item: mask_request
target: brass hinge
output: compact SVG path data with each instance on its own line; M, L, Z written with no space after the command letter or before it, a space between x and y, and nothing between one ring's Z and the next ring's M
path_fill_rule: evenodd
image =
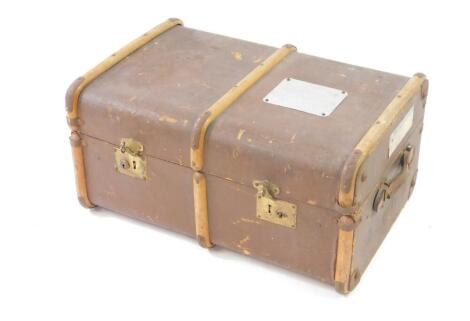
M131 138L122 138L119 147L115 149L115 166L118 171L123 174L133 177L142 179L146 179L146 160L143 154L143 145L136 141Z
M277 224L292 228L296 228L296 215L297 205L284 201L276 199L275 198L280 192L279 187L268 181L262 181L254 180L253 185L257 190L257 197L256 216L261 219Z

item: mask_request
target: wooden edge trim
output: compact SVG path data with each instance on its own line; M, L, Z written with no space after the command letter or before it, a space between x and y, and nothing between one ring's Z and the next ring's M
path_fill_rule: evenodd
M80 95L86 86L105 72L125 58L146 44L154 38L177 25L181 25L184 23L179 19L175 18L171 18L155 27L136 39L132 41L118 51L114 53L74 82L70 87L68 91L66 100L67 110L67 116L70 121L78 118L78 103ZM79 130L75 126L71 127L72 130Z
M416 92L423 93L423 87L428 83L424 74L415 74L403 87L386 108L376 121L358 143L343 167L340 179L340 184L338 196L338 202L341 207L346 208L353 206L356 186L357 176L360 168L369 155L375 148L382 137L395 123L394 120L402 113L403 109L407 107L408 102L412 99Z
M206 180L204 174L200 172L204 164L204 156L205 138L207 130L212 123L216 119L252 86L284 59L288 55L297 49L291 45L285 45L277 50L248 74L204 112L196 121L192 131L190 155L191 157L191 166L194 171L193 178L193 186L196 234L200 245L207 248L214 247L210 237L208 211L207 192Z
M339 226L335 270L334 279L335 283L335 287L337 291L344 294L348 293L352 290L350 287L350 280L351 274L354 239L354 233L355 235L354 227L355 223L352 217L345 215L338 220Z
M75 131L71 133L70 140L74 165L74 169L76 181L76 187L79 201L81 205L87 208L93 208L94 206L90 201L88 197L85 172L83 151L81 138L79 134Z
M194 198L195 218L196 232L197 238L199 243L202 247L209 248L213 247L210 236L208 223L209 223L208 217L207 194L206 179L203 173L198 172L194 172L193 177L193 190Z
M230 106L251 87L278 64L287 56L297 49L292 45L284 45L284 46L275 51L274 53L261 63L233 87L219 99L203 114L196 121L192 132L191 147L191 167L196 171L202 170L204 163L204 152L206 132L213 121Z
M181 20L175 18L171 18L150 30L138 38L134 40L116 52L79 78L74 81L67 90L66 98L67 118L67 122L72 132L70 138L72 148L72 152L74 164L77 190L79 200L82 205L88 208L94 207L88 197L83 152L80 135L78 133L80 126L78 115L78 104L80 95L87 85L125 58L146 44L151 40L174 26L184 24Z

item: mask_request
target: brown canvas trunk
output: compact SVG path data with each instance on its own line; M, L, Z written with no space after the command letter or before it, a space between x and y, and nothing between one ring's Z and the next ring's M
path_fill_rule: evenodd
M180 20L170 19L124 47L72 84L66 98L79 197L85 207L99 206L194 237L205 247L217 245L281 266L336 286L339 291L345 293L353 289L410 195L416 180L418 156L428 82L421 73L410 78L345 64L299 53L290 44L278 49L183 27ZM335 110L307 112L296 107L303 105L318 107L325 102ZM275 91L282 84L286 86L283 93Z

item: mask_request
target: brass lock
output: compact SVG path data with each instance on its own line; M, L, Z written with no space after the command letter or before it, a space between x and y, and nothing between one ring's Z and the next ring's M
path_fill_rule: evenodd
M119 147L115 149L115 168L121 173L133 177L142 179L146 179L146 160L143 154L143 145L136 141L131 138L122 138Z
M257 195L256 216L261 219L277 224L296 229L296 215L297 205L284 201L276 199L275 198L280 192L280 188L268 181L261 181L255 180L252 185L258 190Z

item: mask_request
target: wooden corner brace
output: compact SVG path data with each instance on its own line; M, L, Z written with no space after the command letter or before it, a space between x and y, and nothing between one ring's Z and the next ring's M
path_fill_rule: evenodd
M161 34L177 25L181 25L184 23L180 20L175 18L171 18L150 30L141 36L131 42L107 58L85 74L74 81L67 91L66 99L67 121L72 132L70 139L72 147L72 152L74 163L78 198L83 206L90 208L95 206L89 200L87 189L83 151L80 134L79 117L79 99L82 92L91 82L125 58L145 45L150 41Z
M192 133L190 154L191 160L191 166L194 171L193 184L196 228L196 232L200 245L204 247L212 247L213 245L210 238L208 213L206 180L202 171L204 164L204 150L207 130L212 123L241 96L258 81L277 65L292 52L297 49L291 45L285 45L276 51L254 69L226 93L219 99L205 112L196 120Z
M353 206L356 186L357 177L360 168L369 155L376 147L381 138L390 128L394 123L394 119L402 113L403 109L407 107L408 103L417 92L421 92L424 100L426 95L427 81L425 75L417 73L411 78L394 98L372 126L359 142L346 162L343 168L340 179L340 186L338 196L338 202L341 207L348 208Z

